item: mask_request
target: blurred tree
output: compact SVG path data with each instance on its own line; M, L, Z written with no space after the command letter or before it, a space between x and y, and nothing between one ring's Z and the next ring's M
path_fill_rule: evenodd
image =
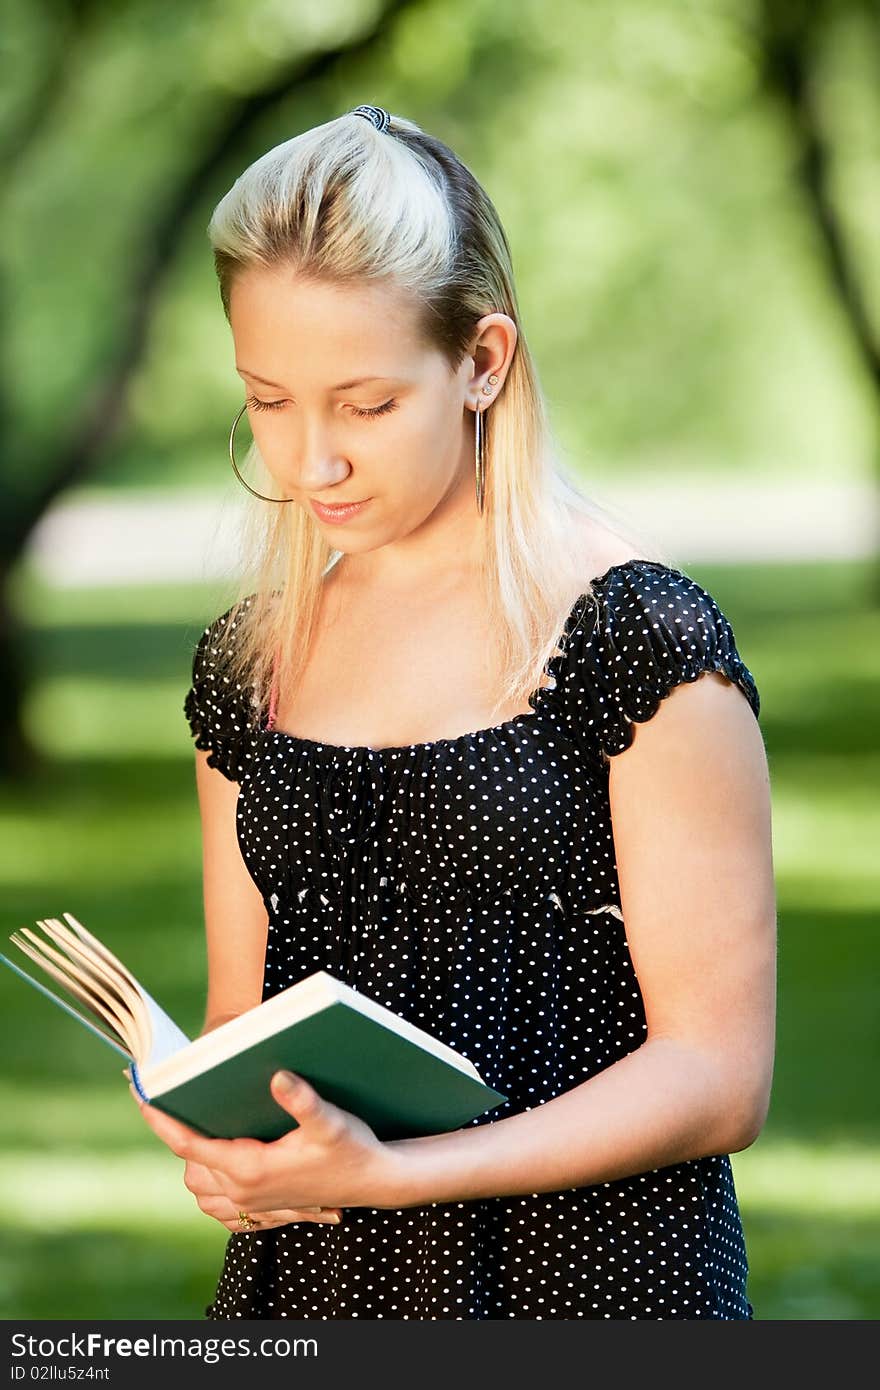
M40 757L25 733L21 715L26 686L20 626L9 599L10 579L37 523L57 497L95 471L126 420L127 386L143 358L160 293L190 221L227 166L250 156L249 141L257 121L286 97L318 93L342 62L366 55L384 37L390 17L406 9L411 0L386 0L365 28L331 48L304 56L299 52L271 67L268 80L229 100L200 145L193 142L164 203L156 203L152 224L144 229L126 267L124 282L117 286L118 322L104 362L63 427L50 434L37 452L32 435L19 431L0 377L0 419L6 451L4 470L8 481L0 517L0 776L20 779L35 772ZM98 0L69 0L65 24L56 26L51 51L5 134L7 189L41 129L57 118L74 48L93 38L92 29L111 20L107 7ZM2 310L8 294L0 279L0 340L9 352L9 336L2 333Z
M877 444L874 450L875 475L880 484L880 326L873 321L857 253L848 235L833 185L834 157L831 134L822 113L821 80L825 55L834 42L836 28L855 18L867 40L880 82L880 9L874 0L761 0L759 19L764 81L771 95L778 98L788 114L797 153L796 170L806 206L812 216L828 274L866 374L871 383L876 404ZM874 593L880 602L880 565L874 569Z
M27 499L18 488L7 488L0 514L0 774L24 775L34 762L34 752L23 736L19 714L26 687L18 622L9 601L9 577L37 520L63 483L48 492L42 485L53 461L34 460L35 487ZM0 213L3 199L42 129L51 122L63 81L64 66L70 46L80 42L87 31L96 7L92 0L73 0L67 8L66 23L57 24L53 41L22 102L4 127L0 149L6 177L0 188ZM10 371L0 372L0 436L4 440L6 480L21 477L20 461L25 449L9 399ZM3 332L2 324L7 320L8 287L0 270L0 353L9 356L12 336Z

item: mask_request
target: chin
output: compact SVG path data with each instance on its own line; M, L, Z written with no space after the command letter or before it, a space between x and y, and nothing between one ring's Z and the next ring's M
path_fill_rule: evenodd
M367 540L361 536L357 538L341 536L327 537L328 542L333 550L341 553L354 555L368 553L382 546L386 541Z

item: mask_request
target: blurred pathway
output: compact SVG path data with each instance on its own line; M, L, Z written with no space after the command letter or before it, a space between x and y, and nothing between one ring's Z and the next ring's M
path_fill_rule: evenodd
M654 542L685 568L705 561L791 561L867 557L876 551L880 534L880 491L870 483L797 483L788 481L758 486L751 480L714 482L665 476L656 490L639 481L589 493L613 521L629 522L649 542ZM90 494L62 503L45 516L33 539L28 558L43 581L58 588L161 582L208 583L235 577L242 506L236 490L218 492Z

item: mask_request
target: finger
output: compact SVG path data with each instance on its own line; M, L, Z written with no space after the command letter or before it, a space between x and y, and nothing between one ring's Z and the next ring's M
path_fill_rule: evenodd
M270 1092L277 1103L297 1120L299 1125L325 1123L339 1114L338 1109L325 1100L304 1077L286 1070L280 1070L272 1075L270 1082Z
M342 1208L304 1208L277 1210L269 1212L263 1212L249 1213L251 1219L261 1224L265 1221L304 1222L327 1223L336 1224L342 1220ZM236 1222L238 1219L238 1209L234 1214Z
M343 1212L342 1207L301 1207L293 1209L275 1209L268 1211L252 1211L248 1213L252 1220L261 1227L271 1224L284 1224L295 1221L309 1221L327 1224L341 1224ZM221 1193L200 1191L193 1194L200 1209L203 1213L216 1219L231 1229L242 1230L239 1220L240 1208Z
M237 1210L233 1215L218 1219L231 1231L237 1234L249 1234L287 1224L304 1223L335 1225L341 1224L341 1209L323 1209L319 1215L303 1209L294 1210L262 1213L249 1213L254 1225L250 1230L241 1226Z
M140 1110L145 1121L157 1136L179 1157L201 1163L213 1171L215 1165L222 1169L231 1156L230 1151L237 1141L231 1141L206 1137L152 1105L140 1102Z
M300 1208L288 1213L289 1219L299 1221L310 1221L317 1224L341 1224L342 1218L342 1212L340 1208L321 1208L317 1213L310 1208Z
M183 1178L184 1186L196 1195L223 1197L224 1189L219 1175L205 1165L191 1160L187 1160L184 1169Z

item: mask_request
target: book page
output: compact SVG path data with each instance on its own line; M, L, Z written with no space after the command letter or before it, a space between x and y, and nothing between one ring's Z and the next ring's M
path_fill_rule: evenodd
M68 911L64 916L77 933L76 937L58 919L49 919L41 925L48 931L51 924L54 929L52 935L70 952L75 952L80 960L94 973L99 972L105 978L110 977L127 1005L137 1029L134 1054L140 1068L146 1067L164 1059L189 1044L190 1039L119 959Z
M127 1059L132 1060L131 1052L121 1045L123 1040L115 1038L94 1024L85 1016L0 952L0 960L4 963L29 984L105 1042L115 1051Z
M9 938L41 968L58 981L68 992L81 1001L102 1024L110 1023L115 1026L100 1007L96 1007L97 1001L86 989L25 941L18 940L14 934ZM120 1027L119 1034L127 1044L129 1051L133 1052L133 1040L125 1029Z
M131 1046L135 1047L140 1041L139 1031L130 1011L114 992L109 988L86 967L72 960L65 954L57 950L28 928L21 928L22 934L33 941L36 954L32 954L31 958L42 964L50 960L54 962L62 973L55 976L63 983L72 978L88 996L95 1011L104 1017L117 1033L129 1040ZM21 942L14 933L10 939L22 948Z
M139 1067L145 1068L159 1063L190 1044L191 1040L147 992L142 989L142 996L148 1009L150 1033L149 1054L145 1059L138 1058Z
M132 997L136 997L136 993L119 971L112 967L58 919L49 918L40 920L38 924L60 947L74 961L81 962L88 968L89 972L105 982L113 991L122 1003L128 1006Z
M79 976L81 968L87 970L86 984L96 977L98 981L106 984L112 991L127 1015L131 1017L136 1031L136 1056L143 1057L149 1051L149 1024L140 987L130 985L126 973L105 961L104 957L57 919L43 919L37 924L59 944L62 950L72 960L69 968Z
M80 938L121 975L139 993L143 993L143 987L133 974L124 965L98 938L93 935L70 913L65 911L62 915Z

